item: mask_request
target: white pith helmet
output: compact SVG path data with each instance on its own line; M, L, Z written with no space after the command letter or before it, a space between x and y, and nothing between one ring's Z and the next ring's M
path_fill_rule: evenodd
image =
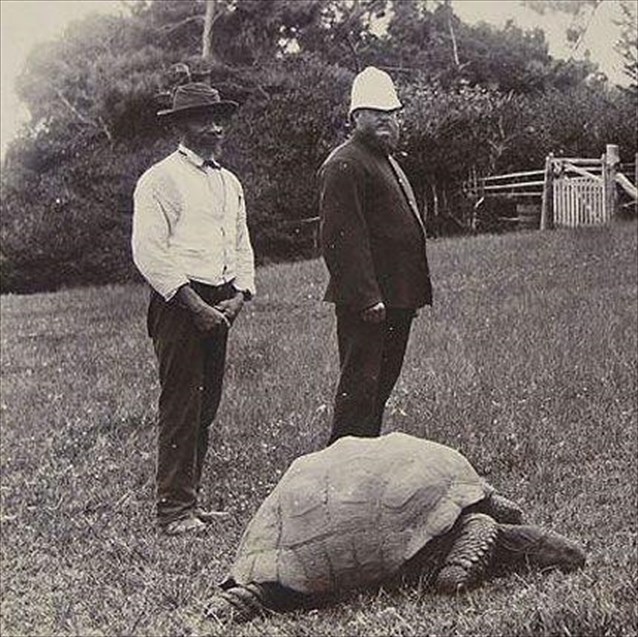
M350 106L349 111L349 117L356 109L367 108L385 111L393 111L404 107L399 100L391 77L385 72L375 67L370 66L361 71L355 78L352 85Z

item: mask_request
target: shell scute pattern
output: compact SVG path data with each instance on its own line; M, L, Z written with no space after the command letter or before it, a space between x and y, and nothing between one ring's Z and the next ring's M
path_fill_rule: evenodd
M245 531L231 574L238 583L275 581L301 592L316 593L371 584L397 572L401 565L435 537L449 531L462 509L484 498L488 488L463 456L448 447L399 433L374 439L341 439L326 449L297 459L262 505Z

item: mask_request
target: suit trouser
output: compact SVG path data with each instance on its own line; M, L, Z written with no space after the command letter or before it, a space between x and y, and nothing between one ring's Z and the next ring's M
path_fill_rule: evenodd
M362 320L359 312L351 312L337 306L337 334L341 371L335 399L332 432L328 445L344 435L367 437L379 436L385 406L399 376L403 363L412 322L415 314L414 310L388 309L384 323L367 323Z
M211 333L204 335L197 329L188 310L172 300L167 302L154 293L149 307L148 324L158 362L160 386L156 478L156 501L158 522L162 525L188 516L196 506L204 461L208 450L209 428L216 415L221 399L226 353L228 329L220 325ZM216 287L192 283L192 287L211 305L232 296L235 292L231 285Z

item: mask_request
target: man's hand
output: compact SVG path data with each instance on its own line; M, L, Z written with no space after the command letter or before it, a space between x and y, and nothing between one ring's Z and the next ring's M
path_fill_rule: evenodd
M386 310L385 306L383 302L379 302L374 305L366 309L361 312L361 317L364 322L373 323L381 323L385 321L386 317Z
M211 332L219 325L224 325L226 328L230 328L231 323L227 317L218 308L205 304L193 311L193 319L196 326L199 330L205 333Z
M195 325L201 332L208 333L212 331L220 324L230 328L230 322L223 312L215 307L209 305L188 285L184 285L178 291L176 295L178 302L192 312Z
M215 305L214 308L221 312L228 321L232 324L244 305L244 296L242 292L238 292L234 297L220 302Z

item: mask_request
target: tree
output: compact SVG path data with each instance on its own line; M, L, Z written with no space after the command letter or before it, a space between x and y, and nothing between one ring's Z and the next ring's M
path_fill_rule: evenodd
M200 52L201 38L203 3L171 2L139 2L131 5L131 15L126 18L95 16L70 25L63 40L38 47L30 57L19 88L22 99L28 104L33 117L27 134L9 146L2 176L2 217L0 225L2 244L3 289L30 291L72 283L119 280L133 276L129 253L129 238L133 187L141 172L174 145L156 121L159 94L169 100L172 87L207 70ZM317 153L306 148L318 139L303 128L320 129L319 117L327 116L325 110L316 109L316 122L299 120L299 127L281 124L278 138L262 113L272 111L282 123L291 113L284 108L284 95L297 113L314 100L317 105L330 92L324 83L321 94L315 95L315 85L306 83L309 76L291 75L299 65L278 70L273 65L280 48L274 36L279 29L273 18L269 34L254 49L247 45L257 27L265 18L258 13L269 6L277 17L287 10L303 22L308 20L297 4L278 0L268 3L226 2L223 16L215 24L222 53L219 64L208 69L214 82L224 95L244 102L248 119L243 141L230 131L228 163L245 167L253 210L263 211L263 233L277 239L260 241L260 230L255 231L263 253L289 254L299 247L290 228L286 237L270 220L312 214L312 182ZM233 48L221 46L238 26L237 19L245 31ZM289 194L283 198L281 188L272 188L273 179L286 185ZM305 171L301 193L292 175L299 179L300 170ZM259 140L251 135L254 127L265 129ZM342 82L330 84L346 92ZM243 53L250 50L251 61ZM250 62L248 69L239 65Z
M539 30L523 30L510 21L502 30L485 23L470 25L462 23L453 12L450 4L445 1L430 3L403 2L399 0L390 5L391 16L386 34L381 37L370 57L373 63L406 73L415 73L446 86L457 85L461 82L495 88L504 91L529 92L543 90L553 86L563 88L577 85L594 69L590 62L560 62L550 57L543 31Z
M225 162L242 177L249 206L249 220L258 260L299 258L312 252L311 236L301 233L298 220L316 215L315 172L332 147L346 136L349 87L356 70L371 63L388 69L396 80L405 106L404 164L439 233L446 218L462 219L461 183L472 169L488 172L538 167L549 150L599 156L601 144L622 141L621 151L630 150L636 103L605 86L588 86L583 81L592 67L582 62L559 62L549 56L543 35L509 25L504 29L464 25L446 0L139 0L127 2L130 12L122 17L93 16L70 25L61 40L38 46L30 56L18 88L32 115L31 122L7 150L1 177L0 258L3 291L50 290L62 285L125 280L136 276L129 254L132 193L137 178L147 167L174 148L174 141L155 118L157 109L169 105L174 87L189 80L210 81L226 97L241 102L240 114L228 131Z
M543 15L547 13L556 12L562 13L572 16L571 22L565 33L566 41L572 43L572 51L577 49L585 34L596 12L603 0L523 0L522 4Z
M356 72L362 68L372 47L378 40L378 36L372 30L377 21L383 17L392 0L305 0L303 4L307 7L307 19L303 20L297 16L294 25L288 25L285 30L286 46L289 51L297 51L303 53L314 53L329 63L342 65ZM304 5L292 3L288 6L299 8Z
M635 3L624 0L620 2L621 15L620 19L615 23L621 28L621 35L615 47L624 59L623 70L629 81L628 91L636 98L638 98L638 31L637 27L638 19L638 14Z

